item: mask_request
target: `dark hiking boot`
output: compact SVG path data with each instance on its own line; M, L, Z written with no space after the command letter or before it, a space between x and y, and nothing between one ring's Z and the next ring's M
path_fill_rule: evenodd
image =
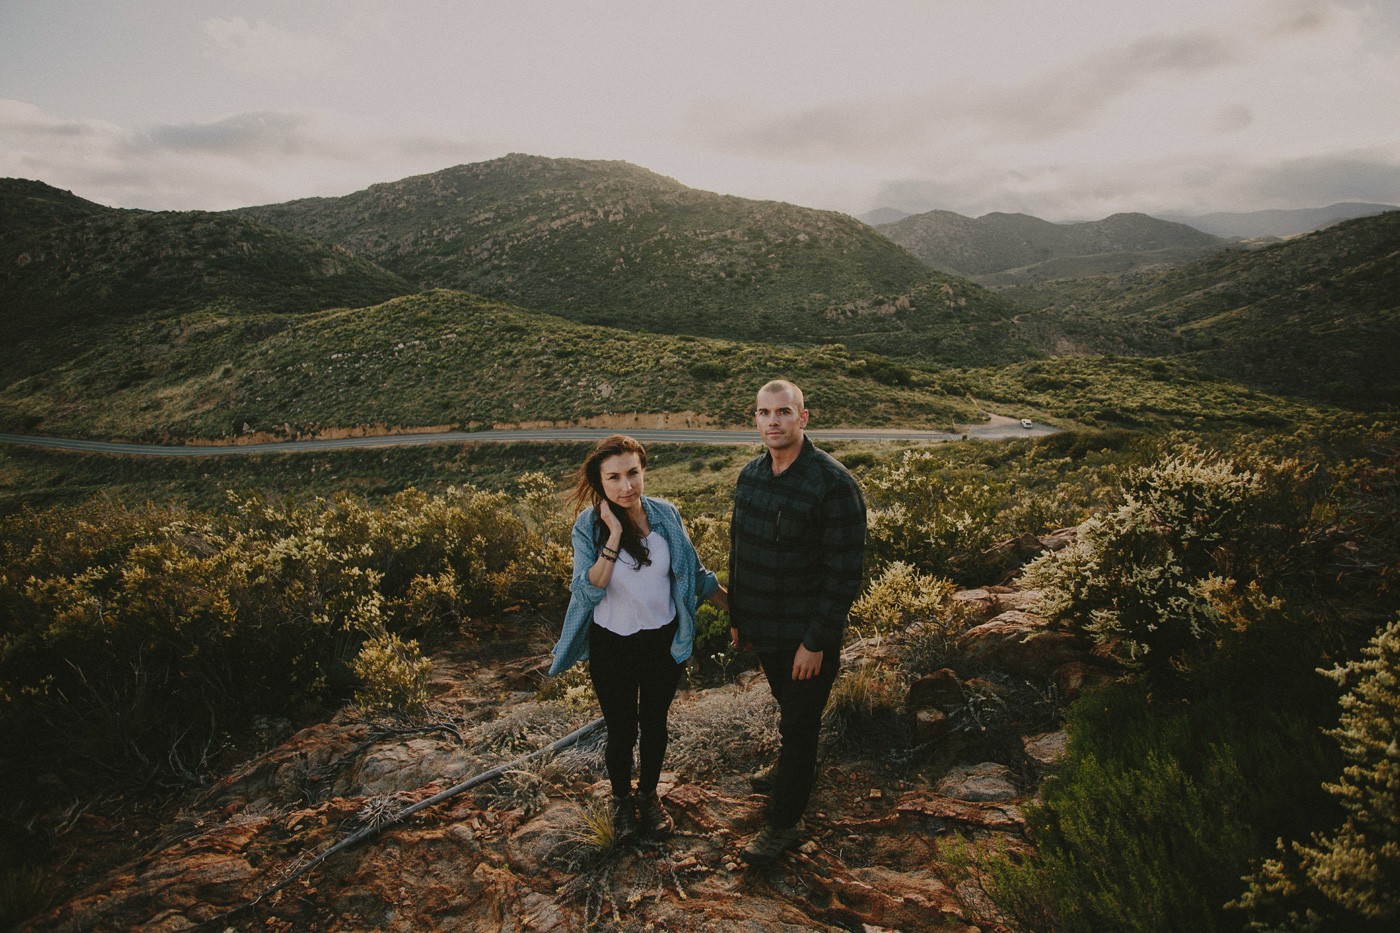
M800 819L793 826L781 829L776 828L767 823L754 839L742 850L741 855L744 861L753 866L761 866L771 864L785 851L795 846L805 833L805 823Z
M634 796L630 795L613 799L612 820L613 844L618 845L632 840L638 834L639 826Z
M646 839L657 840L662 839L669 835L674 827L671 819L654 793L641 796L638 805L638 811L641 836Z

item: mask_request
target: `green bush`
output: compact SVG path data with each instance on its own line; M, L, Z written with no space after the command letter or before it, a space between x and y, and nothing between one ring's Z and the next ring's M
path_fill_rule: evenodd
M1253 586L1274 582L1289 562L1285 559L1304 533L1305 517L1293 491L1304 480L1295 462L1269 463L1254 471L1191 449L1127 473L1122 485L1123 505L1080 526L1076 542L1060 552L1043 555L1026 569L1023 582L1046 593L1039 611L1053 622L1083 631L1126 663L1147 668L1160 677L1189 668L1211 653L1223 634L1231 607Z
M1327 733L1338 741L1349 763L1338 782L1323 785L1342 805L1346 817L1339 830L1327 837L1314 833L1310 844L1279 845L1279 858L1267 860L1249 880L1249 889L1234 905L1249 911L1250 929L1272 931L1393 930L1400 921L1400 749L1400 621L1393 621L1364 649L1365 660L1352 661L1326 674L1351 690L1341 698L1342 713L1339 727Z
M393 714L409 718L419 715L427 708L427 684L432 666L429 660L422 658L416 641L403 642L397 635L390 633L375 637L363 645L352 666L359 684L355 693L356 706L365 714Z
M1044 786L1042 802L1027 808L1028 833L1036 849L1025 860L996 859L986 868L986 889L1000 908L1026 928L1052 933L1112 931L1174 931L1198 933L1236 928L1223 906L1239 892L1241 875L1279 832L1295 826L1300 814L1315 815L1321 805L1315 781L1330 768L1330 756L1308 721L1266 704L1241 703L1225 694L1169 708L1154 704L1145 684L1123 683L1092 692L1075 704L1069 716L1070 751L1061 778Z
M995 563L986 555L1003 526L997 519L1004 502L1002 489L991 486L985 472L950 468L943 458L930 451L907 451L896 461L871 471L864 480L871 505L868 515L867 564L878 567L898 560L935 575L970 581L985 577Z
M357 668L384 682L360 684L369 705L420 708L411 680L421 672L416 644L432 645L472 627L473 621L522 602L545 607L560 605L567 591L569 558L557 535L563 523L529 490L520 500L467 487L432 496L409 489L378 508L346 496L302 506L251 495L235 496L227 514L124 508L99 500L83 507L17 515L5 522L0 545L0 720L14 754L78 756L122 777L193 779L215 736L258 714L277 714L325 697L337 679L350 679L346 663L368 641Z

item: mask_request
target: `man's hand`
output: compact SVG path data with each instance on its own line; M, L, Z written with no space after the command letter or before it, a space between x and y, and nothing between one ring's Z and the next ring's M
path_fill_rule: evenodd
M799 644L795 657L791 677L793 681L810 679L818 674L821 668L824 652L822 651L813 652Z

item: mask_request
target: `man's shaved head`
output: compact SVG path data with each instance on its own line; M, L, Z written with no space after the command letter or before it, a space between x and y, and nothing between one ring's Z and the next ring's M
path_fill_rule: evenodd
M791 401L794 409L799 412L805 409L805 403L802 391L798 386L786 380L779 379L768 382L760 388L758 395L766 393L786 395Z

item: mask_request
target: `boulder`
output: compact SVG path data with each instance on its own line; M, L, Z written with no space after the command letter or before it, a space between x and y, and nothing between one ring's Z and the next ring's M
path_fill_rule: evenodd
M1010 780L1011 770L1004 765L993 762L984 762L976 765L955 768L949 771L936 785L936 791L946 796L972 802L1010 800L1018 795Z
M1041 775L1052 775L1058 773L1067 754L1068 735L1064 730L1023 738L1023 747L1028 758L1035 764Z
M978 588L977 589L963 590L953 593L950 598L954 605L966 608L973 617L985 620L995 613L993 594L986 589Z
M964 701L964 691L954 671L945 668L920 678L909 686L906 696L906 704L908 708L916 710L933 709L948 711L961 706Z
M1060 666L1083 657L1072 634L1047 630L1043 621L1020 610L1010 610L962 634L956 645L964 663L996 667L1019 676L1048 676Z
M992 595L992 605L996 613L1001 613L1012 610L1028 611L1038 604L1042 598L1042 591L1038 589L1025 589Z
M928 743L943 739L951 732L952 724L947 714L937 709L919 709L916 715L915 722L915 733L916 741L920 743Z
M1052 679L1060 695L1064 700L1072 702L1080 697L1085 690L1110 682L1114 679L1111 673L1096 665L1080 660L1075 660L1056 668L1052 675Z

